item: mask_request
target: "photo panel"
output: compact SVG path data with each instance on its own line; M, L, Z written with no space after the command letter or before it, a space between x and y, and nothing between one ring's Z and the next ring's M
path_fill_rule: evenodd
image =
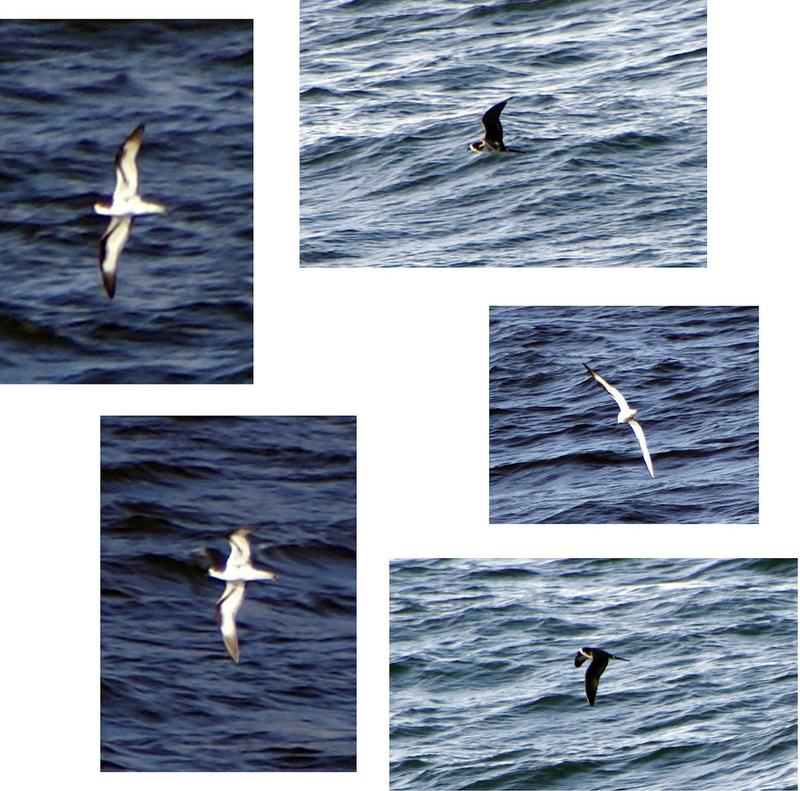
M655 4L636 0L602 6L543 2L484 4L449 2L418 4L331 3L327 0L303 0L300 7L300 264L304 267L706 267L707 258L707 20L705 0Z
M484 559L454 559L394 559L390 564L390 788L450 791L466 788L501 789L738 789L795 787L797 760L797 559Z
M490 521L494 523L696 523L739 524L759 521L759 336L758 307L704 306L591 306L491 307L490 312Z
M103 771L354 772L356 764L356 420L350 417L105 417L101 421L101 764Z
M253 19L66 19L8 19L0 21L0 49L5 60L3 110L0 127L3 144L3 193L8 210L3 226L3 289L0 304L0 383L196 384L253 382Z

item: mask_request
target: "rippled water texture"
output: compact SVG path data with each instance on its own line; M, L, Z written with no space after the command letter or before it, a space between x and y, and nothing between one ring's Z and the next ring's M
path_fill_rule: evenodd
M101 636L101 767L108 771L355 771L356 607L355 419L345 418L146 418L103 418L102 427ZM206 575L211 562L228 558L227 533L242 526L255 527L251 540L256 564L279 574L277 581L249 583L238 618L240 664L228 657L215 621L215 604L224 584Z
M0 297L0 369L5 382L110 383L252 382L253 170L253 33L250 21L5 21L0 22L0 57L3 73L3 112L0 116L0 179L5 204L0 221L3 250L3 288ZM120 259L116 296L110 301L103 289L98 263L98 242L109 221L93 212L94 202L109 200L115 186L114 159L121 142L142 122L146 127L139 159L141 195L168 207L169 214L138 217Z
M758 309L749 307L590 307L497 307L490 310L490 467L491 521L511 523L555 522L562 523L753 523L759 520L759 370ZM631 428L617 423L618 405L585 371L584 362L622 392L644 430L655 473L651 478Z
M590 3L506 0L482 4L464 0L418 0L414 2L304 0L300 5L301 211L301 263L306 266L496 266L701 267L706 265L706 3L702 0L606 0ZM468 151L468 145L482 136L481 117L490 106L507 99L502 118L506 144L525 153L481 156Z
M434 560L394 562L391 567L391 789L797 789L797 560ZM584 699L584 668L575 668L572 658L581 646L601 647L630 661L610 663L601 679L594 708Z

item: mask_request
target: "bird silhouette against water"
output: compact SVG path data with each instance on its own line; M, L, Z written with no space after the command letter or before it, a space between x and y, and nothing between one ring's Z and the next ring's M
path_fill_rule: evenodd
M608 664L609 660L630 661L621 657L615 656L599 648L583 647L576 653L574 661L575 667L580 667L587 658L592 660L586 671L585 678L585 690L586 698L590 706L594 706L597 689L600 677Z

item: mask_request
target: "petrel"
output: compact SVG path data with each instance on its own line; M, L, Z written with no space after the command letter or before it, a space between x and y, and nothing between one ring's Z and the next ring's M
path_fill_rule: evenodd
M608 664L609 660L630 661L621 657L615 656L599 648L583 647L575 654L574 665L579 668L588 657L592 660L585 674L585 690L586 698L590 706L594 706L597 689L600 677Z
M115 158L116 184L111 204L96 203L94 209L96 213L111 217L110 222L100 241L99 250L99 262L105 288L110 299L114 297L118 261L122 250L130 235L134 215L166 212L166 208L159 204L144 201L138 194L139 177L136 159L141 144L145 126L141 123L126 139L121 146Z
M235 618L244 598L246 582L260 580L272 580L278 577L270 571L257 569L251 565L251 548L247 536L254 530L251 528L240 528L226 536L232 548L225 567L209 569L208 575L226 582L226 587L216 603L216 616L225 646L233 660L238 664L239 652Z
M652 477L655 477L651 460L647 447L643 430L638 422L632 418L638 410L630 408L625 399L619 391L604 380L599 374L584 363L583 364L588 372L612 397L620 407L620 411L617 418L617 423L628 423L633 431L638 440L645 463Z
M523 153L520 151L506 147L503 143L503 130L499 118L500 114L508 102L504 101L495 105L485 112L482 118L482 123L484 130L484 138L469 145L468 149L478 153L494 151L503 152Z

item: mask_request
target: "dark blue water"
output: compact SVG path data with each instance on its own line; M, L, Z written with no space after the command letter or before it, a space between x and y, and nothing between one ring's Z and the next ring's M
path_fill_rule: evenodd
M465 560L399 560L391 563L391 744L391 789L797 789L797 560L625 560ZM589 707L583 692L585 666L576 669L572 660L580 646L598 646L631 661L610 663L601 679L594 708Z
M706 265L706 6L704 0L500 1L480 4L467 0L345 0L303 0L300 11L300 104L301 264L307 266L496 266L697 267ZM526 153L483 157L466 150L482 134L481 117L490 106L507 99L502 118L506 144Z
M356 705L356 537L355 420L351 418L144 418L104 418L102 422L101 618L101 761L103 770L172 771L355 771ZM248 524L256 529L250 538L257 563L279 574L276 582L250 583L238 617L240 662L235 665L225 650L215 622L214 606L224 584L207 576L208 548L228 557L227 532Z
M3 75L3 111L0 115L0 236L3 252L3 287L0 296L0 380L8 382L56 382L195 383L252 381L253 169L253 34L251 21L105 21L0 21L0 59ZM109 301L103 289L98 264L98 242L109 221L93 213L93 203L109 199L114 187L114 157L123 140L140 123L147 124L139 161L141 195L168 206L169 214L138 217L121 258L115 298Z
M490 521L510 523L556 522L561 523L749 523L758 522L759 446L759 368L758 309L754 307L497 307L490 310ZM656 477L650 477L631 428L616 423L618 408L613 399L584 371L584 361L624 394L644 430Z

